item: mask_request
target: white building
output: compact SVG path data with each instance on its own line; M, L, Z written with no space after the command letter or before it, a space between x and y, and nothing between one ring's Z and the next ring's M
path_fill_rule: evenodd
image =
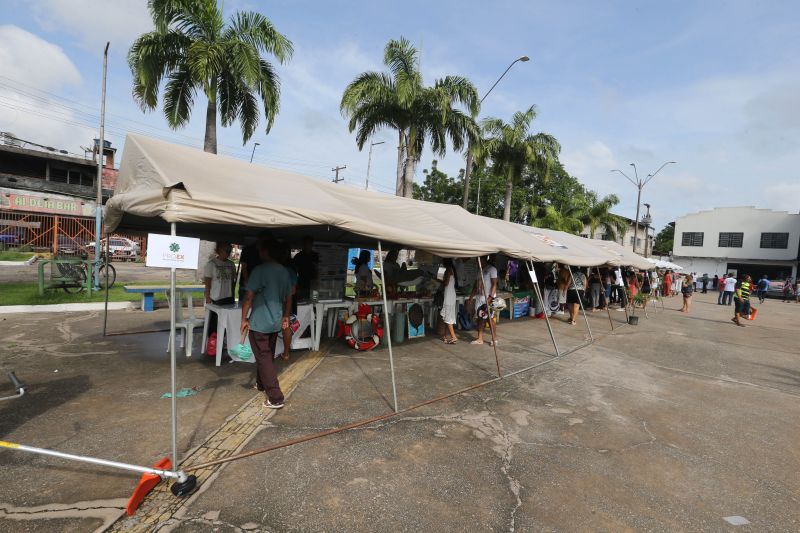
M642 255L652 255L654 239L653 230L652 226L648 229L642 224L639 225L638 237L636 240L636 249L633 248L634 244L635 226L634 220L623 216L619 216L628 223L624 235L618 234L616 236L615 242L630 249ZM598 227L593 238L597 240L611 240L609 235L605 233L604 228ZM587 224L579 236L586 238L591 238L591 229ZM646 230L648 240L647 249L645 252L645 236Z
M747 207L725 207L686 215L676 219L672 261L684 267L686 272L721 276L726 273L749 274L756 280L763 274L774 280L797 276L797 267L800 254L800 214Z

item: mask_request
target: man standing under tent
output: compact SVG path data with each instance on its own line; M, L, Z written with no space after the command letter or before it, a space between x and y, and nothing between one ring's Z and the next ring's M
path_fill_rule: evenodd
M244 246L240 256L240 269L239 302L243 302L246 293L246 289L249 277L255 268L261 263L259 242L270 240L271 234L267 231L261 231L253 242Z
M298 277L297 290L297 299L310 299L311 285L318 279L318 274L319 254L313 251L313 238L306 235L303 239L303 247L292 259L291 264Z
M288 270L277 262L276 258L280 257L281 251L278 244L259 241L262 263L253 270L247 283L247 290L242 307L242 318L241 333L243 337L249 334L250 345L255 355L257 369L256 376L256 388L266 394L265 407L272 409L281 409L284 404L284 396L281 390L273 360L279 332L288 328L292 301L291 295L292 281Z
M478 338L470 343L476 345L484 344L484 332L486 319L492 320L491 306L492 302L496 296L498 272L494 264L494 255L483 259L482 270L482 278L483 283L479 280L473 287L470 299L474 299L476 312L478 334Z

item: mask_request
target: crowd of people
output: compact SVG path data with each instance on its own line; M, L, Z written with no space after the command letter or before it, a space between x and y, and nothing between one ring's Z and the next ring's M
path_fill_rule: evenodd
M302 249L292 258L289 245L275 241L265 231L255 241L242 249L238 268L230 258L232 247L228 242L216 242L213 256L203 268L206 304L228 305L236 302L236 284L239 279L238 295L242 313L241 334L249 339L256 363L256 388L266 394L265 407L278 410L285 404L273 359L279 356L288 361L298 300L309 299L312 285L318 274L319 255L313 250L313 241L309 236L303 239ZM681 313L690 313L695 289L705 293L711 288L718 290L718 305L734 305L733 323L741 326L752 310L750 300L753 295L763 302L769 289L769 281L765 275L755 284L748 274L737 277L732 273L710 279L706 273L698 279L694 273L683 274L670 270L637 271L633 269L571 267L554 263L534 266L537 279L543 279L543 287L559 299L554 314L563 315L568 324L575 325L581 308L592 312L609 309L613 306L620 310L635 306L645 308L651 298L682 297ZM464 310L457 307L457 290L468 290L468 307L477 330L473 345L497 343L495 331L487 342L485 336L486 322L491 320L498 291L511 285L531 289L531 280L526 271L513 261L499 261L496 255L479 258L480 270L474 270L471 280L466 274L468 265L476 266L474 259L444 259L441 265L444 269L437 304L442 324L441 340L448 344L457 344L455 328ZM372 252L363 249L353 263L356 297L373 297L376 289L371 268ZM383 264L387 295L391 299L397 295L399 282L417 274L398 262L398 250L389 250L384 258ZM800 303L800 286L787 279L783 285L784 302L796 297ZM283 353L275 354L278 335L283 337ZM211 313L210 321L216 321L216 313ZM210 330L215 332L216 324L210 324Z

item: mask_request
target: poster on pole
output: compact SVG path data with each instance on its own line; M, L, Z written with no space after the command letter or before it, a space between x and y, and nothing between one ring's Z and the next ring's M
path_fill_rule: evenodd
M174 268L198 270L198 265L200 239L157 234L148 234L146 262L146 267Z

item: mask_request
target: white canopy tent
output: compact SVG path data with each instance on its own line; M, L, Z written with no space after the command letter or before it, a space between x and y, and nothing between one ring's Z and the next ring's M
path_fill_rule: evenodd
M298 242L302 236L309 235L318 240L372 248L376 243L380 252L385 245L421 249L443 257L473 257L499 253L525 261L558 262L573 266L593 266L628 264L644 269L635 258L610 250L594 241L558 231L529 227L473 215L458 206L439 204L385 195L321 181L291 172L263 167L238 160L131 134L126 138L115 195L106 204L105 225L107 233L120 230L176 234L178 224L181 235L199 237L209 240L230 240L230 236L251 237L268 228L276 237ZM177 420L175 397L175 353L174 340L175 304L173 300L170 350L173 404L173 465L178 466L176 438ZM386 328L396 411L397 405L390 328ZM172 298L175 294L175 271L171 274ZM556 344L548 321L548 331ZM388 312L385 293L384 309Z

